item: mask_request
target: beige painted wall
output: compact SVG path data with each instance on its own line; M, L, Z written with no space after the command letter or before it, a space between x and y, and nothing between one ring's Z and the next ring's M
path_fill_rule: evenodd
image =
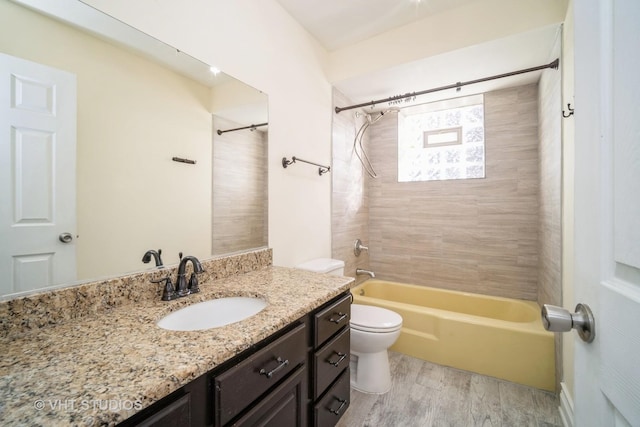
M192 239L194 235L210 236L211 142L210 89L158 66L136 55L3 0L0 4L0 14L5 18L0 29L0 51L74 73L78 80L77 173L77 260L79 280L113 275L146 267L140 260L147 249L162 249L165 263L177 263L179 251L205 257L211 253L210 239ZM198 163L192 166L170 161L173 156L195 159Z

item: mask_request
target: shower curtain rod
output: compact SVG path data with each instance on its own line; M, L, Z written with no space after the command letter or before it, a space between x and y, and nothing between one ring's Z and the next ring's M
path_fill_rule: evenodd
M223 133L236 131L240 130L249 129L255 130L255 128L268 125L268 122L264 123L258 124L253 124L248 126L231 129L225 130L217 130L217 135L222 135Z
M352 105L345 107L335 107L335 112L339 113L342 111L369 106L373 107L378 104L388 102L395 101L417 96L440 91L455 88L459 90L462 86L484 82L531 72L542 70L549 68L557 70L559 65L559 60L558 58L548 64L539 66L515 71L483 78L462 82L425 90L417 92L407 93L403 95L398 95L386 98L358 104Z

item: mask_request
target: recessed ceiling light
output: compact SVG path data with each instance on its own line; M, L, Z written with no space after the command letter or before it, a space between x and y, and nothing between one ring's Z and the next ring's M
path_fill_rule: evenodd
M221 70L214 66L211 66L210 68L210 72L214 74L214 75L218 75L221 71Z

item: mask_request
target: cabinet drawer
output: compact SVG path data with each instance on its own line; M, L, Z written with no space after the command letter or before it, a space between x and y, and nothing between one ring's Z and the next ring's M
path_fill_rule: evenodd
M254 426L275 427L282 427L286 426L295 427L301 427L306 425L306 409L307 403L306 388L306 382L307 372L304 366L301 366L278 386L277 388L256 404L252 406L250 411L232 425L239 427L250 427Z
M313 398L317 399L342 371L349 366L350 358L350 328L344 328L344 330L328 342L319 350L314 355L314 374L315 381Z
M232 368L214 378L214 393L216 425L224 425L230 421L243 410L297 367L305 362L307 355L305 323L292 330Z
M314 407L314 425L320 427L331 427L335 426L349 406L350 402L350 382L349 369L346 369L333 386L329 389L325 395Z
M342 328L349 325L351 300L351 295L348 294L324 309L315 314L314 319L314 340L315 338L314 347L318 347Z

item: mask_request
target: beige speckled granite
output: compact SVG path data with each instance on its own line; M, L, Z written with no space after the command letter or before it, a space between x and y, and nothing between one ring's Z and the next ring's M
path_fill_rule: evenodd
M15 331L0 338L0 425L64 426L71 425L114 425L196 378L348 289L354 280L350 278L325 275L278 267L266 267L254 271L215 280L210 278L201 282L201 293L170 302L163 302L158 298L146 299L37 329ZM205 331L177 332L160 329L154 323L168 313L190 304L221 296L258 296L266 299L269 305L257 315L237 323Z
M153 301L159 298L164 285L151 283L151 281L170 275L175 285L177 265L124 276L34 294L0 302L0 336L6 336L13 333L54 325L65 321L81 319L86 316L100 314L117 307L128 305L138 305L146 301ZM202 261L205 272L199 276L199 282L226 277L259 269L272 264L272 250L265 248ZM187 272L191 273L191 266L189 262Z

